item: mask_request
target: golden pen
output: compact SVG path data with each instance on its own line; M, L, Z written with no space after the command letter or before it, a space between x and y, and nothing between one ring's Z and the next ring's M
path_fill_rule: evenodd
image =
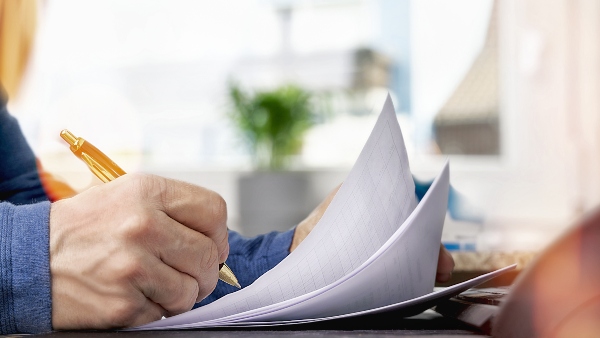
M126 174L124 170L122 169L107 156L89 142L80 137L77 137L66 129L61 131L60 136L70 145L70 149L74 155L84 161L92 172L101 180L105 183L112 181L118 177ZM241 288L240 284L231 269L223 262L219 267L219 279L230 285Z

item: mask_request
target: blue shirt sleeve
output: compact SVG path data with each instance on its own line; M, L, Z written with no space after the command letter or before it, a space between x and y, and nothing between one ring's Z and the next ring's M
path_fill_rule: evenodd
M17 333L37 333L51 330L51 297L49 261L49 215L50 205L39 178L34 154L25 139L17 122L6 110L6 103L0 86L0 334Z
M51 294L49 260L49 233L48 228L50 205L49 201L35 204L16 206L8 202L0 203L0 334L17 333L37 333L51 330Z
M241 286L245 287L253 283L256 279L279 263L288 255L295 229L292 229L285 232L273 232L252 238L247 238L231 230L229 232L230 253L226 263L232 270L236 276ZM216 288L209 296L199 303L194 306L197 307L208 304L238 289L219 280Z
M479 209L471 204L469 200L464 195L459 192L451 185L450 186L448 197L448 213L452 219L467 222L483 224L485 218L483 212ZM420 181L413 176L413 180L415 184L415 192L419 200L423 199L424 196L433 183L433 180L425 181Z
M29 204L48 200L47 196L40 181L39 175L37 169L35 156L27 143L15 118L10 116L6 108L6 102L2 99L0 94L0 197L0 201L7 201L16 204Z

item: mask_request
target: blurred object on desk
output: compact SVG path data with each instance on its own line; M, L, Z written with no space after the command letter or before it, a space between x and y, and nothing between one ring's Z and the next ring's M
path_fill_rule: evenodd
M517 264L517 268L478 286L482 288L506 286L511 285L520 272L526 268L535 258L539 254L532 252L451 252L453 258L455 262L455 267L450 281L443 283L437 283L436 286L449 286L458 283L511 264Z
M499 309L500 305L507 296L510 290L507 286L497 288L476 288L470 289L456 296L441 302L432 309L445 317L456 319L464 323L475 327L487 334L491 334L493 320Z
M597 337L600 333L600 255L600 208L597 208L576 223L571 229L543 251L535 261L522 272L511 288L511 292L501 306L493 325L493 336L514 338L521 337Z
M537 255L537 253L531 252L451 252L455 262L455 271L473 271L477 270L482 271L491 271L513 264L517 264L517 270L523 270Z

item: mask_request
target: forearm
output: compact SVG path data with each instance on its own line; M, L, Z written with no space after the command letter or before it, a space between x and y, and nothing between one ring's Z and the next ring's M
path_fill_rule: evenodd
M48 225L50 202L44 202L36 204L17 206L7 203L0 203L0 334L19 333L37 333L51 330L51 293L49 261L49 238Z
M233 231L229 231L230 252L227 263L234 272L242 287L246 287L255 281L259 277L287 257L294 233L294 228L285 232L273 232L252 238L246 238ZM237 290L238 289L221 281L219 281L215 290L205 299L194 307L205 305L214 301L227 294Z

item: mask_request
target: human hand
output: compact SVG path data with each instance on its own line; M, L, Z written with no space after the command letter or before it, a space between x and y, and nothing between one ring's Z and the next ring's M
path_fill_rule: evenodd
M296 249L298 246L314 228L322 216L337 192L341 186L341 185L333 190L309 215L309 216L299 223L295 231L290 248L290 252ZM436 282L446 282L450 280L455 263L451 255L443 245L440 245L436 278Z
M212 292L218 280L218 265L226 260L229 250L226 222L226 203L217 193L194 185L150 175L128 174L108 183L94 187L74 197L53 203L50 212L50 263L52 291L52 324L54 329L103 329L135 326L190 310L194 304Z
M436 276L436 282L442 283L450 281L455 264L452 256L448 250L441 244L438 258L438 262Z

